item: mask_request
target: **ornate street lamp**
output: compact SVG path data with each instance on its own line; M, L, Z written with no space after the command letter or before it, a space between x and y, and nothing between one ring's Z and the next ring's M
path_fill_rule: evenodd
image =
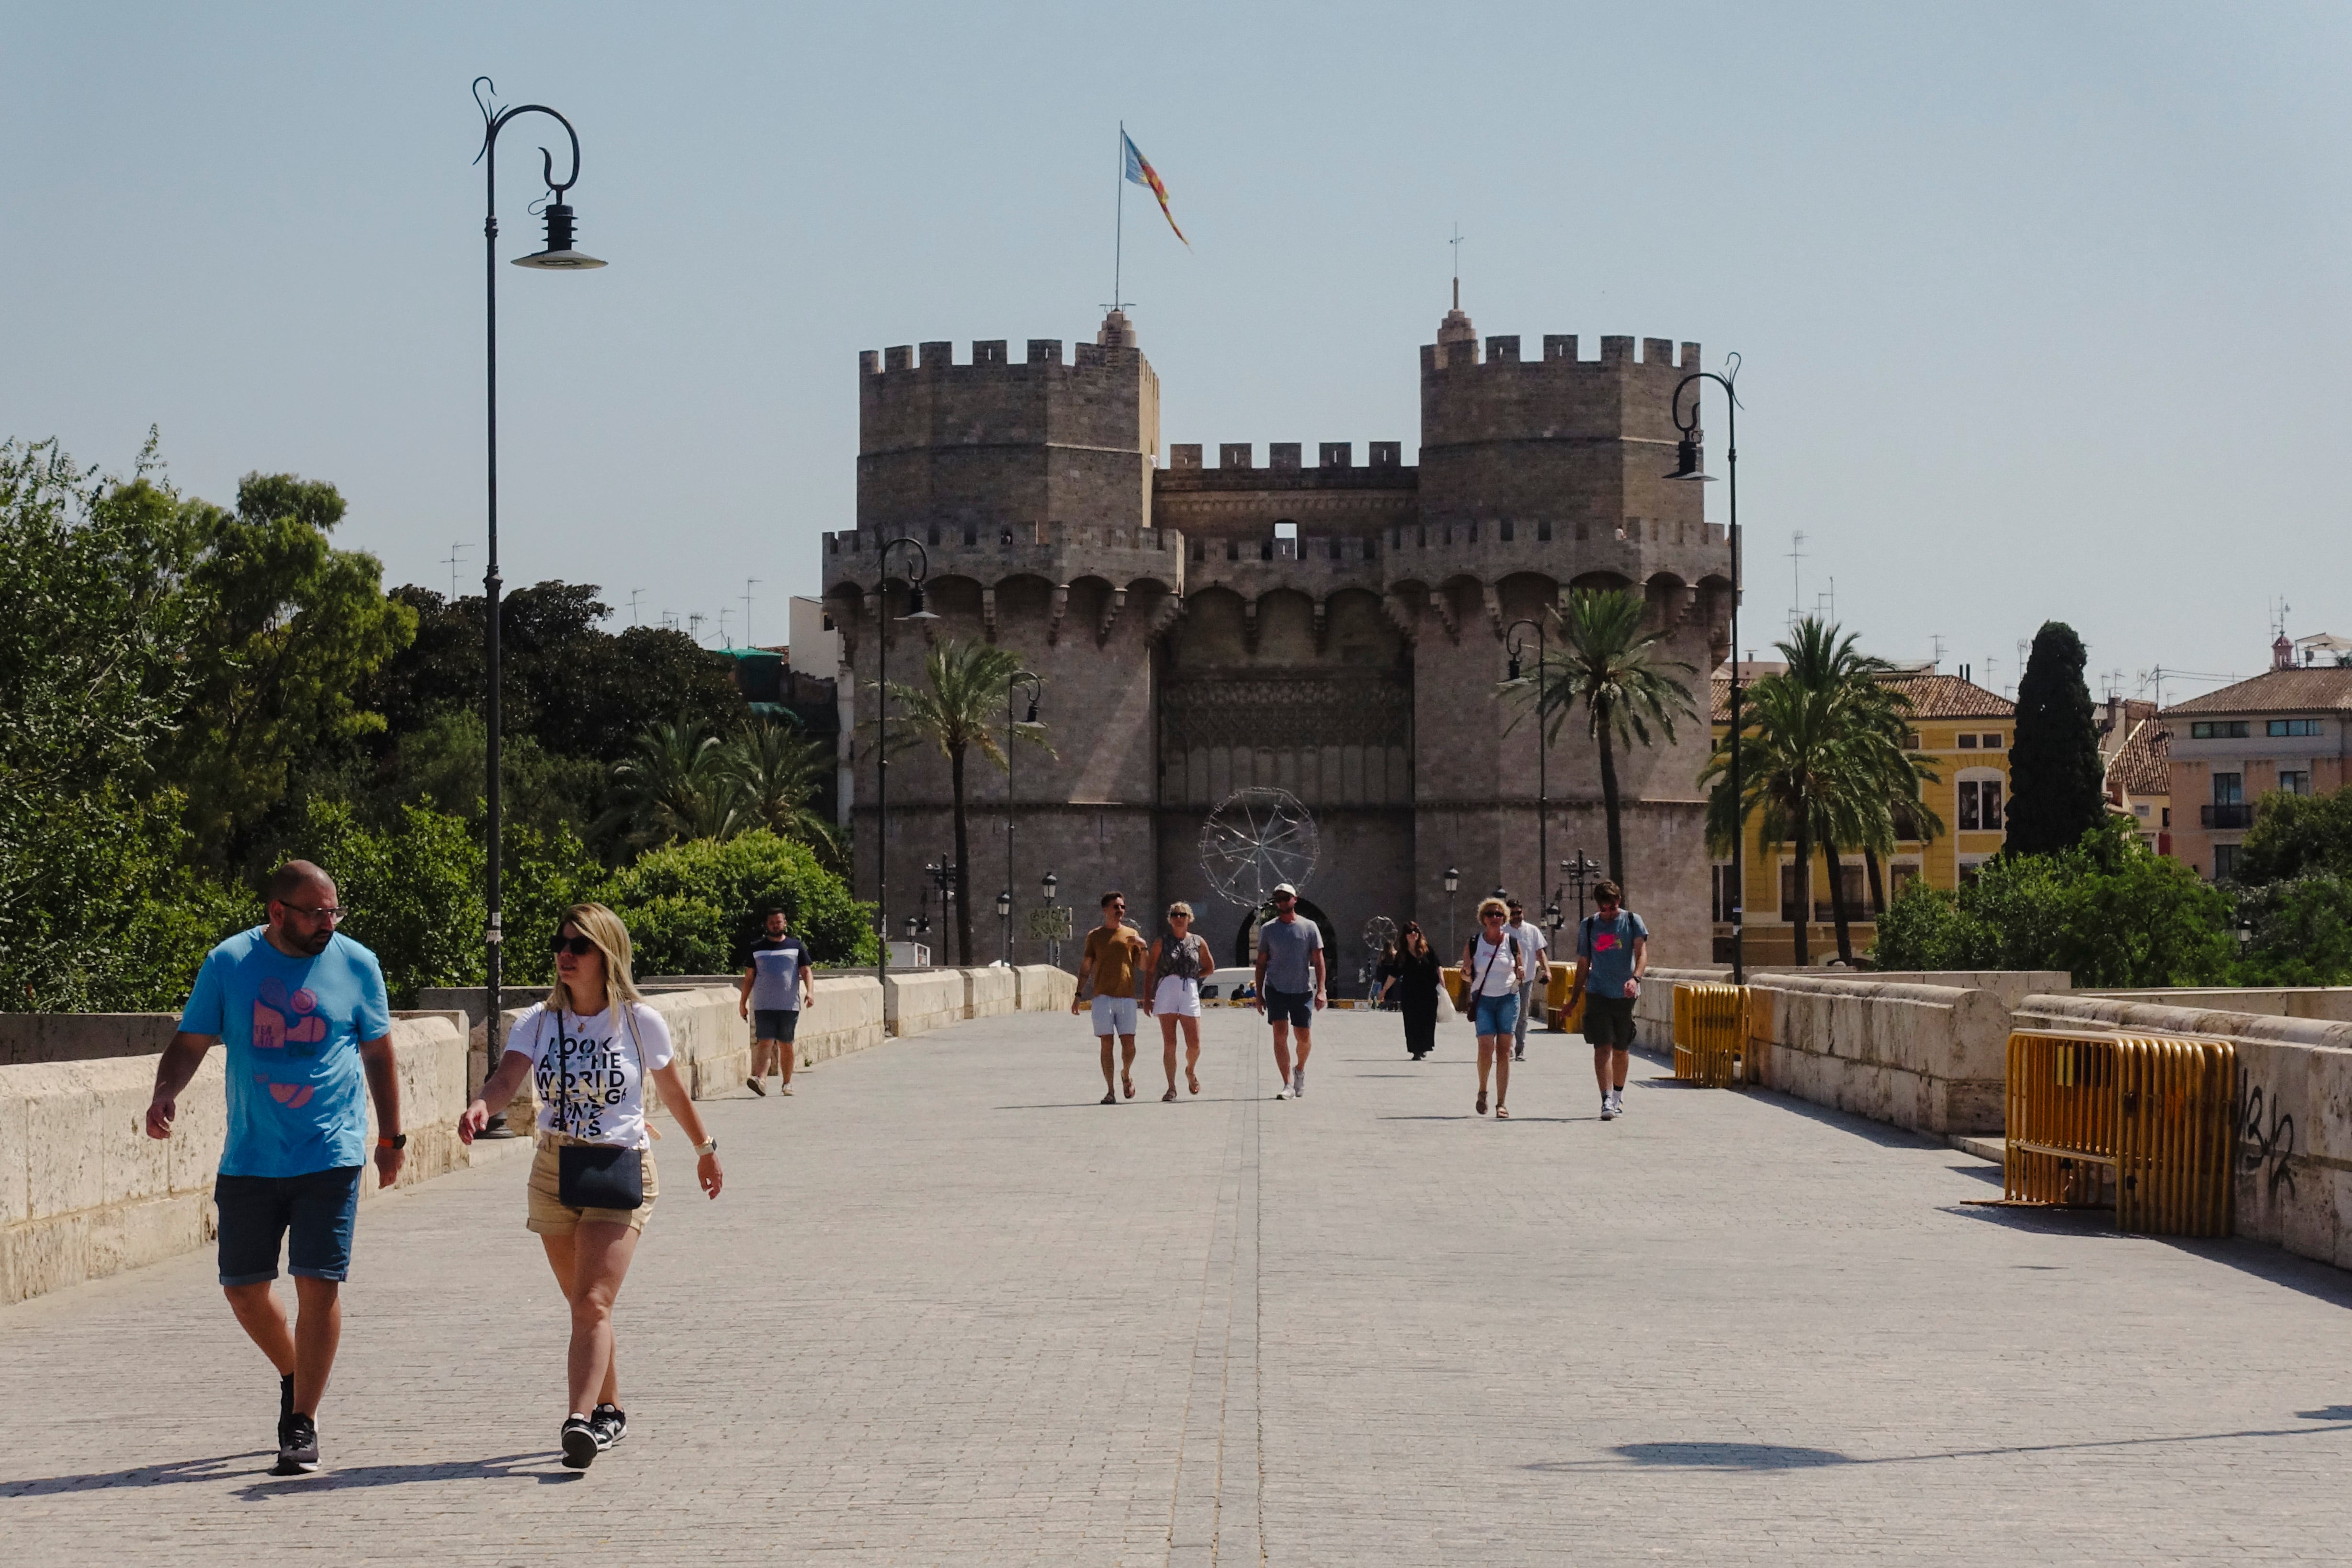
M1009 918L1013 904L1012 885L1014 862L1014 783L1013 762L1018 737L1014 717L1014 698L1025 684L1029 695L1025 723L1032 726L1037 725L1042 694L1042 678L1024 668L1009 677L1006 695L1008 732L1006 750L1007 789L1005 819L1006 853L1006 883L998 899L1000 915L1003 917L1003 961L1009 966Z
M1448 924L1448 951L1452 951L1455 936L1456 894L1459 886L1460 875L1458 868L1450 865L1443 874L1443 887L1449 899Z
M1580 846L1572 859L1560 862L1561 872L1575 890L1580 928L1585 914L1584 904L1587 886L1602 869L1599 863L1591 860Z
M1548 740L1544 727L1544 706L1546 670L1546 633L1540 620L1521 617L1506 629L1508 639L1508 681L1514 684L1521 683L1524 643L1518 630L1523 627L1534 631L1537 653L1534 680L1537 693L1536 725L1538 772L1538 855L1533 895L1542 897L1543 871L1549 863L1548 850L1548 791L1547 770Z
M1670 480L1702 484L1713 481L1704 471L1704 434L1699 425L1699 397L1693 396L1687 423L1682 416L1683 392L1696 383L1712 380L1725 390L1729 439L1727 449L1729 511L1727 531L1731 577L1728 786L1735 809L1731 876L1732 984L1744 984L1744 854L1745 818L1741 768L1741 691L1738 635L1738 613L1741 591L1740 547L1738 515L1736 413L1739 404L1734 386L1741 358L1736 353L1727 356L1728 374L1696 371L1680 380L1670 408L1679 434L1676 471L1664 476Z
M541 148L549 202L544 210L547 243L543 251L516 259L517 266L543 270L585 270L604 267L607 263L573 248L574 210L562 200L579 177L581 168L578 135L567 118L551 108L532 103L499 110L484 97L484 88L496 94L489 77L479 77L472 84L486 126L478 162L486 169L486 311L487 558L485 580L487 779L486 956L486 1077L499 1067L502 980L501 588L498 549L498 494L496 270L498 226L495 194L496 142L501 131L516 118L535 112L554 119L566 130L572 157L566 182L552 180L551 152ZM487 1131L493 1136L509 1135L502 1114L494 1116Z
M1055 874L1050 870L1041 878L1041 888L1044 902L1048 911L1052 911L1056 904L1058 883ZM1061 960L1058 936L1048 937L1048 962L1055 967L1059 967Z
M909 536L886 542L878 554L877 596L879 625L879 649L877 658L877 921L885 936L877 966L877 979L887 983L888 956L887 940L889 835L887 818L888 706L887 661L890 643L888 603L889 559L893 551L906 550L914 558L908 568L908 610L902 621L934 622L940 618L926 608L922 586L928 572L928 553L922 544Z

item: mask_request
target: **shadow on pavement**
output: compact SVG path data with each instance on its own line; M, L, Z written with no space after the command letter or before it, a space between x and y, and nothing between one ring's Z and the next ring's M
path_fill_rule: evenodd
M1666 1468L1728 1471L1787 1470L1847 1465L1890 1465L2084 1450L2112 1449L2352 1432L2352 1406L2336 1406L2298 1413L2304 1419L2325 1422L2315 1426L2002 1447L1859 1458L1827 1449L1739 1441L1673 1441L1620 1445L1610 1450L1611 1457L1584 1460L1533 1462L1522 1468L1542 1474L1631 1468Z
M251 1501L289 1490L336 1490L444 1479L530 1478L544 1481L564 1480L581 1472L544 1470L557 1462L552 1452L509 1455L480 1460L329 1469L310 1475L276 1478L266 1473L277 1457L273 1450L250 1451L117 1470L41 1478L0 1483L0 1498L20 1498L194 1483L247 1480L236 1495Z

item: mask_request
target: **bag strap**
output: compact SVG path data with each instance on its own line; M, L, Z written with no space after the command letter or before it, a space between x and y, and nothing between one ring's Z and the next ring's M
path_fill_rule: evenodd
M1484 994L1483 989L1485 980L1490 974L1495 962L1498 959L1503 947L1498 944L1488 958L1486 965L1481 970L1478 982L1473 989L1474 996ZM1507 935L1506 943L1510 940ZM1483 942L1483 937L1478 939Z

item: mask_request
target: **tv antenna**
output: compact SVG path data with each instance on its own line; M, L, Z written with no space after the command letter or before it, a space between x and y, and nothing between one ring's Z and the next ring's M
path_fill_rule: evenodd
M1801 601L1801 573L1803 556L1802 544L1806 535L1802 530L1793 530L1792 535L1792 548L1788 557L1792 560L1792 594L1789 612L1789 624L1792 632L1800 618L1798 608Z
M1453 235L1448 242L1453 253L1453 309L1460 310L1460 287L1459 247L1464 239L1457 222L1453 226Z
M730 648L733 646L729 629L729 618L731 612L729 607L723 606L718 616L719 631L722 640L722 645Z
M457 599L457 566L461 553L470 548L467 543L453 541L451 555L444 561L451 568L451 585L449 601L454 604Z
M743 601L744 608L743 625L746 648L754 646L751 628L752 589L761 580L747 577Z
M702 612L689 612L688 618L688 634L698 644L700 636L699 626L709 618Z
M639 624L639 617L638 601L641 598L644 591L640 589L633 589L630 593L630 605L633 627Z
M1939 672L1941 663L1946 652L1947 641L1942 633L1932 633L1931 639L1933 660L1931 666L1932 671Z

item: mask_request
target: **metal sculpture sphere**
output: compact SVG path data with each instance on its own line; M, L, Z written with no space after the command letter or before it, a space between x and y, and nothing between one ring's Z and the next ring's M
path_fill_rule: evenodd
M1302 892L1317 863L1319 838L1312 814L1296 796L1276 788L1251 788L1234 792L1217 806L1204 822L1200 840L1201 868L1221 897L1247 910L1262 908L1276 885L1287 883Z

